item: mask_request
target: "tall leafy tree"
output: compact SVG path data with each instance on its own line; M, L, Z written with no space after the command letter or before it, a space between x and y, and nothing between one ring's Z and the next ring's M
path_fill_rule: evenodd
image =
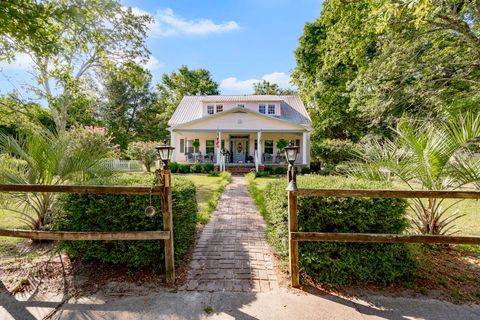
M166 134L168 134L167 127L167 122L171 117L176 107L177 107L184 95L218 95L220 92L218 83L213 80L209 71L203 68L195 69L190 69L185 65L170 74L163 74L161 83L156 86L158 97L155 107L157 111L159 124L163 129ZM159 140L161 139L153 138L150 140Z
M100 111L101 117L109 132L113 137L113 141L121 146L122 149L126 149L130 141L137 140L152 140L160 135L164 134L161 126L158 126L156 103L156 95L151 85L151 75L149 71L143 69L137 65L130 65L130 74L135 75L132 79L128 79L118 76L119 72L110 72L105 75L104 100L101 104Z
M479 22L480 16L479 1L413 1L360 0L354 1L331 0L325 1L319 19L313 23L307 24L296 53L297 63L293 78L309 108L314 124L314 137L338 137L342 135L353 140L367 133L372 133L387 137L391 135L390 127L394 127L403 114L430 121L442 117L446 111L479 108Z
M254 84L254 93L252 94L259 95L291 95L296 93L295 90L289 89L284 89L280 88L278 84L274 83L271 83L265 80L263 80L263 81L255 83Z
M23 52L31 56L36 82L40 85L30 88L37 96L46 100L56 125L58 131L63 132L66 128L69 118L69 113L75 106L77 99L87 100L96 98L95 72L101 69L113 70L120 65L147 59L149 53L145 45L147 24L151 21L151 17L146 15L137 15L129 8L125 8L116 0L47 0L42 2L48 15L52 14L52 18L45 22L40 21L43 32L50 34L55 38L56 50L35 50L35 42L25 44L21 39L14 39L7 43L12 52ZM30 8L19 9L21 14L29 13Z

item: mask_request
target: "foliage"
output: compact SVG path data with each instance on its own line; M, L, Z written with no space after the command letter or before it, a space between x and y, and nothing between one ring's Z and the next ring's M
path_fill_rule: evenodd
M221 178L213 192L213 193L206 206L199 214L198 218L198 222L202 224L207 224L210 218L213 211L216 207L219 200L224 190L225 186L229 184L232 180L231 174L228 172L218 172L217 176ZM210 172L213 173L214 171Z
M264 168L264 172L269 172L271 175L273 172L273 167L271 166L265 166Z
M302 167L301 169L301 173L302 175L309 174L310 172L310 168L306 167Z
M337 164L344 161L351 160L355 155L355 146L350 140L328 139L324 139L319 141L312 141L311 151L312 157L317 161L322 161L326 163L332 163Z
M193 166L192 164L191 171L191 172L196 173L201 173L202 171L202 165L200 164L194 164Z
M446 111L463 112L468 109L473 110L478 107L480 89L479 76L480 38L479 26L480 12L476 7L476 1L457 2L453 1L406 1L400 2L368 0L353 1L332 0L324 2L320 16L314 23L307 23L296 53L297 65L292 77L309 109L313 122L313 139L325 137L347 139L357 142L366 132L390 138L393 132L388 127L395 127L403 114L428 121L441 118Z
M60 44L57 37L56 32L62 32L57 26L68 18L72 18L74 12L73 8L56 8L53 1L44 1L40 2L32 0L16 0L14 1L1 1L0 10L0 60L8 59L12 59L15 53L15 46L18 46L43 53L48 52L56 52L60 51Z
M114 138L114 142L120 145L123 150L126 149L129 142L135 140L147 141L160 140L166 136L164 129L159 123L157 118L156 99L158 98L151 87L151 75L149 71L143 69L137 65L129 65L129 73L136 75L131 78L124 78L115 71L107 72L104 76L103 102L100 107L100 114L107 128L112 134Z
M214 164L210 163L206 163L205 165L204 163L204 171L207 173L209 173L213 171L214 169Z
M288 142L284 139L282 138L278 140L276 144L277 149L279 149L280 151L284 151L283 150L288 144Z
M476 188L480 188L480 159L474 157L468 145L480 137L480 113L467 113L449 117L436 123L416 124L404 119L398 125L396 131L398 138L397 142L388 140L383 143L375 142L366 145L357 155L361 162L352 163L350 169L351 174L375 180L388 180L393 176L402 179L412 190L414 187L413 182L420 182L422 189L430 190L457 189L467 184L473 184ZM419 232L426 234L450 234L455 225L451 224L461 216L460 212L446 216L447 208L442 208L443 199L429 198L426 204L420 199L414 199L412 207L416 217L412 220Z
M276 166L273 172L274 174L279 175L283 175L287 173L287 169L286 168L282 166L278 166L277 168Z
M253 84L254 88L254 95L292 95L297 93L294 90L290 89L282 89L275 83L271 83L265 80Z
M48 111L43 108L38 104L33 102L25 102L18 98L17 94L10 94L8 95L0 96L0 113L2 116L0 119L0 132L15 136L26 131L37 131L43 128L47 129L53 132L55 131L55 125L51 116Z
M46 28L38 32L31 30L19 42L6 38L10 51L16 54L24 53L31 58L36 86L29 86L30 90L39 98L46 100L48 108L51 112L57 130L61 132L65 130L72 112L81 116L91 112L94 102L97 98L94 78L99 70L116 70L125 77L129 77L128 70L119 67L146 60L150 54L145 46L147 24L152 21L149 15L135 15L131 8L127 8L115 0L63 0L59 1L47 0L40 5L47 8L35 23ZM52 50L43 50L35 45L38 38L29 39L28 34L46 33L45 39L49 42L53 42ZM18 13L18 17L31 17L36 15L23 10L11 11L7 6L6 14L14 14ZM25 0L21 3L33 3ZM39 46L44 42L40 41Z
M180 164L179 167L178 172L181 173L189 173L191 172L190 167L190 165L186 164Z
M137 195L133 196L119 195L70 194L62 200L63 210L56 218L56 226L57 230L78 231L121 231L144 230L163 230L163 217L162 219L160 197L153 196L151 202L149 195ZM105 263L125 265L131 268L139 268L162 269L164 265L164 258L163 241L148 241L65 241L60 244L70 255L88 260L93 260ZM181 260L194 237L197 214L196 190L193 183L184 178L174 177L172 181L172 196L174 245L176 262ZM156 208L156 214L152 217L146 217L144 209L151 204ZM135 180L118 181L114 184L130 185L137 184ZM152 175L145 182L141 184L152 185Z
M179 164L176 162L171 162L169 165L169 167L172 173L177 173L179 170Z
M105 155L105 158L118 158L117 150L113 146L111 137L108 133L104 132L103 133L95 131L94 129L78 127L79 128L71 128L67 133L73 145L81 149L90 150L96 149L100 154Z
M270 176L270 172L268 171L262 171L264 172L259 171L254 173L255 177L266 177Z
M0 153L6 154L1 160L0 171L0 183L9 184L41 184L58 185L76 181L86 181L94 177L110 174L101 164L102 159L106 157L105 150L96 146L89 144L84 145L73 143L72 139L66 134L56 134L49 132L38 132L36 133L27 133L17 139L0 133ZM1 204L4 209L18 213L31 229L42 230L50 223L51 213L58 197L55 193L44 192L42 193L12 193L1 198Z
M184 65L170 74L163 74L161 83L157 84L156 89L158 98L156 102L156 108L158 116L159 125L163 128L167 128L167 123L173 114L174 111L180 102L184 95L216 95L220 93L217 83L213 80L209 71L203 68L195 69L190 69Z
M402 244L350 244L314 242L310 243L300 243L300 269L321 283L336 285L356 283L377 283L384 284L401 281L407 279L412 275L415 268L415 263L407 246ZM406 201L399 199L337 198L330 197L314 198L299 197L298 202L298 211L299 231L324 232L390 233L401 233L407 225L405 217ZM285 191L287 185L286 181L278 181L267 185L264 193L260 192L250 183L249 189L254 190L253 194L268 225L267 236L269 241L276 251L284 261L288 258L287 205L287 199ZM385 188L386 184L335 177L320 177L299 177L298 182L300 187L309 188L347 188L360 189Z
M155 148L159 143L154 142L134 142L130 143L127 150L127 154L130 158L138 160L142 162L148 172L151 172L151 166L154 161L158 159L158 154Z
M200 142L197 140L195 140L192 144L192 146L196 149L194 150L198 150L198 149L200 146Z

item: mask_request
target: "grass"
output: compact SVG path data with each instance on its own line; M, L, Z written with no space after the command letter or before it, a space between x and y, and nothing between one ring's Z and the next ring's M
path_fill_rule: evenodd
M0 210L0 228L20 228L18 229L26 228L26 224L19 219L19 215L11 211L5 210ZM25 240L21 238L5 237L0 237L0 257L12 251L18 243Z
M196 194L199 212L198 219L199 223L205 224L209 221L211 214L215 208L226 185L231 182L231 175L228 173L223 173L217 177L212 176L200 175L180 175L192 181L195 185L197 189L197 194Z

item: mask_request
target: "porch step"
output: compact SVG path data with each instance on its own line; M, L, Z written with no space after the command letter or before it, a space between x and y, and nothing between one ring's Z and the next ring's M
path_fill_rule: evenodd
M246 173L248 173L252 171L255 171L255 167L251 165L243 165L245 166L239 165L235 165L231 166L227 165L226 167L226 171L230 172L233 175L242 175ZM219 171L219 166L215 165L215 171ZM263 171L263 166L259 166L259 171Z

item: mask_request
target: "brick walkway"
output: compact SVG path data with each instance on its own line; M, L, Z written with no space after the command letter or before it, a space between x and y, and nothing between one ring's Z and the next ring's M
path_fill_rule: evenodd
M193 257L185 286L181 289L201 291L232 291L255 292L277 290L278 284L271 257L271 252L265 238L265 223L258 212L248 191L247 191L245 177L233 177L232 183L227 186L221 197L209 223L205 226L193 252Z

